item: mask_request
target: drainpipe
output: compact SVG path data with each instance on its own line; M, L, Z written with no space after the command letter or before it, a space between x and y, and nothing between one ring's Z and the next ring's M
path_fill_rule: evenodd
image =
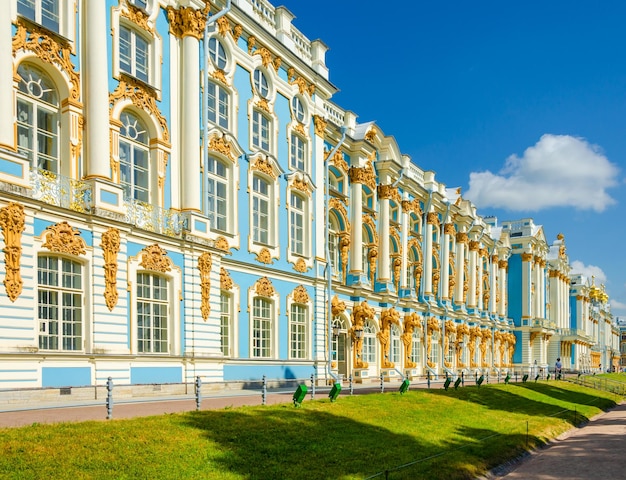
M329 163L331 159L335 154L343 143L345 139L348 127L344 126L339 129L342 136L335 146L327 156L324 163L325 167L325 195L324 199L325 217L325 251L326 261L327 289L327 311L328 333L327 367L327 372L333 379L335 384L339 383L339 377L332 372L332 297L332 277L329 238L329 199L330 195L329 174Z
M203 133L202 150L203 171L202 175L203 179L203 189L205 189L207 184L208 145L208 126L207 128L208 118L207 91L208 85L208 70L207 66L208 56L208 35L209 27L213 24L220 18L229 12L231 8L231 0L227 0L225 8L214 15L208 14L204 30L203 47L203 57L202 61L203 67L203 83L202 106L202 129ZM205 196L203 196L202 202L203 208L203 214L208 215L208 205Z

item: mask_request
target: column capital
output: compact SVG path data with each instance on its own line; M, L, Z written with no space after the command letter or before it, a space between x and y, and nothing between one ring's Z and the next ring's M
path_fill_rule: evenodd
M206 7L201 10L195 9L191 7L183 7L176 9L171 6L167 7L167 14L170 25L170 33L179 38L183 38L187 36L192 36L198 40L203 38L207 17L211 5L207 3Z

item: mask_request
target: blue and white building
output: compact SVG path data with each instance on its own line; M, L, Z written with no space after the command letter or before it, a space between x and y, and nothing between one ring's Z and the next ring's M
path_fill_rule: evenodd
M448 188L402 153L401 146L374 123L358 123L356 114L335 104L322 40L311 41L293 25L293 14L264 0L205 1L201 0L7 0L8 10L0 19L0 223L4 256L0 254L0 388L43 387L103 384L109 376L118 384L187 382L200 375L204 381L305 378L314 373L322 382L351 375L361 382L371 378L469 373L501 373L551 362L556 353L570 352L572 368L582 368L582 355L613 341L610 311L587 280L580 279L585 308L609 326L587 334L572 308L567 259L546 246L542 233L524 231L520 247L515 221L498 226L494 218L480 216L458 189ZM612 361L610 347L601 363Z

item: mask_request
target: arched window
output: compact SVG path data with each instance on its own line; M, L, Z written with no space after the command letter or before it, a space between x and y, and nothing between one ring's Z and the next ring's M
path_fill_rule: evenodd
M363 343L363 350L362 348L363 361L372 364L376 364L376 328L371 320L367 320L364 325L363 332L364 330Z
M225 50L222 44L218 38L213 37L209 39L209 57L216 68L222 71L226 69L228 58Z
M330 191L338 193L343 195L343 191L344 185L343 175L332 167L329 170L329 179Z
M339 242L340 238L339 236L340 230L339 223L335 215L331 212L329 220L329 253L332 271L332 275L338 275L340 271L340 257Z
M411 361L418 365L421 363L422 353L421 331L415 329L412 336L412 342Z
M342 318L337 316L333 318L332 325L333 332L332 343L332 360L341 362L345 362L346 360L345 342L347 330L346 322Z
M396 325L392 325L390 329L390 343L389 360L399 366L401 359L401 349L400 330Z
M168 280L161 276L149 273L137 273L137 329L138 353L167 353L169 336L168 327Z
M259 358L269 358L272 354L272 310L270 301L260 297L254 297L253 302L252 333L252 357Z
M229 168L221 161L213 157L209 157L207 164L207 195L208 211L212 228L223 231L228 231L228 225L229 175Z
M39 334L39 348L43 350L63 350L70 351L83 350L83 280L82 265L78 262L55 256L38 256L37 283Z
M149 156L149 138L146 127L140 119L132 113L126 111L121 114L120 118L122 125L120 130L119 145L120 171L120 179L126 198L148 203L150 202L150 179Z
M59 125L60 121L59 106L59 95L53 83L43 71L31 65L21 64L18 69L20 80L18 85L17 104L17 121L18 151L28 157L32 166L55 173L59 173Z

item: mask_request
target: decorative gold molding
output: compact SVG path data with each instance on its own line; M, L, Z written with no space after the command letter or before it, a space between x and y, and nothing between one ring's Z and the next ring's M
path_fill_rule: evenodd
M257 295L268 297L273 297L276 293L275 289L273 285L270 280L266 277L261 277L255 284L254 288Z
M458 232L456 235L456 242L458 243L462 243L464 244L469 242L469 238L467 233L463 232Z
M413 347L413 333L416 328L421 331L422 327L420 317L415 313L409 313L404 318L404 331L401 336L401 340L405 348L405 363L404 361L405 368L414 368L418 365L411 360Z
M23 287L23 280L21 279L20 264L22 249L21 241L23 232L25 228L25 216L23 206L13 202L0 210L0 224L5 244L3 251L5 255L5 265L6 273L4 282L6 293L9 298L13 303L18 298L22 291Z
M313 117L315 134L318 136L323 138L325 133L325 130L327 126L328 122L322 117L318 115L314 115Z
M440 222L438 214L435 212L431 212L427 213L427 224L429 224L439 226Z
M311 300L305 287L301 285L297 286L292 293L292 298L294 302L302 304L308 304L312 301Z
M523 262L530 262L532 259L533 261L533 254L531 253L522 253L521 256Z
M401 198L398 192L398 189L392 185L377 185L377 190L378 200L389 199L393 200L398 203L401 203Z
M313 190L312 185L311 185L303 178L297 178L293 180L292 185L291 183L292 188L296 189L308 195L309 196L311 195Z
M14 58L20 49L31 51L39 58L46 63L60 66L69 78L71 83L70 98L75 101L80 100L80 74L74 70L74 66L71 60L71 47L68 43L60 44L57 39L50 36L36 25L28 23L28 28L25 23L18 16L17 25L17 31L12 40L12 49ZM15 64L14 77L17 76L17 64Z
M205 252L198 258L198 269L200 273L201 301L201 314L204 321L208 320L210 313L210 286L211 284L210 277L212 265L212 256L210 252Z
M353 183L366 184L372 191L372 192L376 191L376 187L375 176L372 168L364 167L365 168L353 167L349 167L348 173L350 180Z
M266 248L262 248L260 252L258 252L256 257L255 260L265 264L272 264L273 262L270 251Z
M221 267L220 270L220 286L221 290L231 291L233 288L233 282L228 271L223 267Z
M167 252L156 243L146 247L141 252L141 261L139 265L148 270L158 271L163 273L171 270L173 263L171 259L167 256Z
M330 198L329 203L329 210L334 210L341 216L345 226L345 230L349 235L351 228L347 211L343 203L339 199L335 198Z
M480 248L480 244L479 242L474 240L470 240L469 243L469 251L474 251L478 252Z
M236 43L241 36L243 32L243 27L239 24L238 24L234 26L232 32L233 38L235 42Z
M338 316L342 314L346 309L346 307L345 302L339 300L336 294L332 299L331 302L331 314L333 318Z
M210 5L207 1L205 8L201 10L195 9L191 7L180 7L178 10L170 6L166 7L167 16L170 23L169 31L173 35L179 38L183 38L187 36L192 36L198 40L203 38L207 17L210 10Z
M216 22L218 29L218 34L222 36L223 37L225 37L228 32L230 31L230 24L228 20L225 16L221 16Z
M222 236L220 236L215 240L214 247L218 249L228 253L229 254L231 254L229 244L226 238Z
M229 87L229 83L227 77L226 79L226 74L223 69L216 68L211 74L213 78L217 80L223 84Z
M450 235L454 235L456 234L456 230L454 224L450 223L446 223L445 225L444 223L444 234Z
M265 174L271 177L275 180L277 179L277 174L272 166L268 157L262 158L264 157L257 157L254 162L251 166L251 170L255 170Z
M208 148L209 146L209 150L217 152L225 156L230 159L234 163L235 161L235 157L232 150L232 146L230 142L229 143L223 134L221 137L216 134L210 138Z
M126 2L128 9L121 10L120 15L126 18L146 31L154 35L155 32L153 27L148 24L149 15L141 9L136 7L129 2Z
M109 95L110 109L112 113L113 104L118 100L124 98L128 99L136 106L146 111L155 117L161 128L163 140L169 143L169 132L166 118L161 113L156 102L156 95L139 82L129 77L124 76L120 79L119 84L113 93Z
M341 149L338 149L330 160L331 164L335 166L345 173L348 173L349 167L343 156ZM330 153L326 150L324 153L325 157Z
M297 260L297 261L294 265L294 270L300 273L305 273L307 270L306 262L301 258Z
M118 301L119 297L117 287L118 258L117 257L120 250L120 233L118 229L111 227L102 234L100 247L103 249L105 285L104 298L109 311L112 311Z
M375 139L377 134L377 130L374 126L370 126L370 127L366 132L364 137L367 142L373 143Z
M272 113L271 110L270 106L267 99L263 98L259 98L256 104L257 107L269 113Z
M300 95L307 93L311 96L315 93L315 84L307 84L306 80L300 76L296 76L295 68L291 67L287 71L288 79L289 83L293 85L293 84L297 85Z
M65 221L46 227L46 240L42 246L54 252L75 255L82 255L86 253L86 244L80 235L79 230L74 229Z

